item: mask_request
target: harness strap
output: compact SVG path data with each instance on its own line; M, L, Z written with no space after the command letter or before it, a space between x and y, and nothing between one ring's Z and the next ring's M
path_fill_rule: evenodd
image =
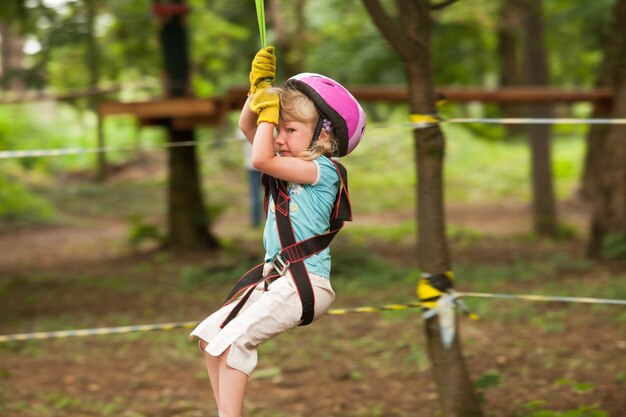
M282 248L292 247L294 249L293 253L299 254L297 249L302 248L297 243L289 214L289 202L290 200L287 188L287 182L276 179L269 182L271 195L275 202L276 218L278 233L281 243ZM314 312L315 298L314 293L308 272L302 258L298 256L298 259L287 264L301 301L302 307L301 325L307 325L311 323L314 317ZM281 251L278 255L285 261ZM324 247L317 249L320 250L324 249ZM279 207L285 210L279 210Z
M345 221L352 221L351 210L347 188L347 173L341 164L335 162L339 175L341 184L337 199L331 217L329 229L327 233L316 235L307 239L282 248L280 252L280 256L283 261L287 261L294 263L305 259L323 250L330 245L331 242L343 226Z
M280 275L276 273L270 274L264 277L263 275L264 263L261 263L248 271L241 277L224 301L223 305L226 305L232 302L245 292L237 304L222 323L219 328L222 328L238 315L240 311L248 300L257 285L264 281L280 277Z
M333 161L340 180L340 188L331 215L329 231L302 241L296 241L289 214L290 197L287 188L287 182L262 174L262 181L265 187L265 210L267 214L270 195L274 201L277 226L282 249L276 256L284 267L281 272L263 277L263 263L256 266L244 274L239 280L226 298L224 305L228 304L245 292L243 296L221 325L222 328L236 316L247 301L255 287L260 283L269 279L279 277L289 270L296 286L302 305L301 325L306 325L311 323L314 317L314 293L306 267L303 261L307 258L325 249L343 226L344 222L352 220L347 181L347 171L340 163Z

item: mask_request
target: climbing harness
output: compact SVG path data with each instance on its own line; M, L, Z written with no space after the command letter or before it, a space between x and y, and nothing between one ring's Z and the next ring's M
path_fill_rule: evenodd
M248 300L257 285L284 276L289 272L296 286L302 306L301 325L308 325L313 321L315 300L313 290L307 269L304 263L305 259L324 250L343 226L345 221L352 221L347 180L347 171L338 161L331 161L334 165L340 180L340 187L331 214L329 231L298 242L295 237L289 213L290 196L287 187L288 182L263 174L262 181L265 187L265 209L267 214L270 196L274 203L277 227L282 249L268 262L273 266L274 273L263 276L264 263L259 264L242 276L226 298L224 305L229 304L241 296L236 305L221 325L222 328L236 316Z
M274 203L274 207L279 238L281 243L281 250L269 262L276 272L263 276L264 263L257 265L241 277L226 299L224 305L228 304L241 297L233 309L221 325L222 328L237 315L248 300L256 287L261 283L268 285L269 280L284 276L289 272L296 286L302 306L301 325L308 325L313 321L315 300L313 290L304 260L328 247L333 238L343 226L345 221L351 221L352 217L347 184L347 172L343 166L335 160L331 160L339 176L340 186L331 214L329 231L299 242L296 240L289 213L290 196L285 181L263 174L262 179L265 189L265 212L268 213L270 197ZM365 113L358 102L342 85L330 78L315 73L301 73L286 80L285 87L300 91L312 100L321 115L319 119L311 143L317 140L325 120L329 122L327 127L332 130L338 143L338 150L335 157L345 156L355 148L362 138L366 122ZM263 0L256 0L256 8L262 49L267 45L264 6Z

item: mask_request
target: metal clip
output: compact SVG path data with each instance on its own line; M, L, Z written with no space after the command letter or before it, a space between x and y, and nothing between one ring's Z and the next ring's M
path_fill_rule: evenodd
M271 261L271 264L274 269L278 272L280 276L284 276L288 270L290 266L290 261L284 261L280 255L280 252L275 255Z

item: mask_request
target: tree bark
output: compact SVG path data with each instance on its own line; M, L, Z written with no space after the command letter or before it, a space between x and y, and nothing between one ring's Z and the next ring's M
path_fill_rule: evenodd
M621 245L626 245L626 125L611 125L608 129L606 137L601 150L600 159L603 167L595 172L594 184L596 188L592 194L592 217L588 252L589 256L597 258L605 256L603 245L610 236ZM616 118L626 118L626 33L623 29L623 23L626 18L626 0L619 0L615 3L611 36L607 49L608 60L611 64L609 75L615 87L615 92L611 117ZM621 256L626 258L623 250Z
M598 186L597 182L604 168L602 160L607 137L610 127L609 125L604 125L598 124L590 126L586 139L586 149L579 193L580 197L588 201L593 201ZM607 101L599 101L594 103L591 118L610 118L612 103ZM609 87L608 80L603 79L601 75L597 83L597 87ZM601 65L603 69L609 65Z
M602 160L607 137L610 129L610 125L598 125L590 125L586 140L586 150L579 194L584 199L588 201L593 201L595 197L595 193L599 187L598 180L604 167ZM619 39L620 33L619 28L613 27L607 38L603 43L606 46L603 52L603 58L598 68L596 78L596 88L615 88L615 59L613 50L616 48L615 42ZM592 113L591 118L610 118L612 109L612 100L595 101Z
M100 53L95 33L96 7L97 0L85 0L87 20L86 18L87 46L87 52L85 55L85 62L89 75L89 88L97 88L100 81ZM89 105L96 117L96 133L97 147L101 149L106 147L103 130L103 120L98 110L100 99L97 95L89 97ZM102 181L106 180L108 172L108 166L106 156L106 152L100 150L97 154L96 171L96 177L98 181Z
M1 54L1 59L0 76L2 89L18 92L24 90L25 86L19 74L23 69L23 57L24 55L22 50L24 42L22 38L18 33L14 31L8 23L0 21Z
M500 14L500 23L498 27L498 53L500 65L500 86L505 87L518 86L523 85L523 79L520 66L522 32L521 27L521 12L519 0L505 0L501 7ZM518 104L503 103L500 106L504 118L523 118L525 114L523 106ZM521 137L525 132L524 125L508 124L504 125L507 138Z
M217 240L210 231L210 223L204 203L195 146L170 146L168 150L168 225L167 248L180 252L190 250L213 249L219 246ZM167 4L181 8L161 15L161 23L159 35L165 70L165 94L170 97L180 97L189 94L189 63L188 36L184 18L186 2L182 0L172 0ZM173 127L170 120L167 128L170 145L194 140L194 130L180 130Z
M534 230L538 235L552 237L556 236L558 228L551 161L550 125L536 125L530 124L528 130L531 152L532 185ZM524 45L524 66L527 79L526 83L531 86L545 86L549 84L548 66L542 18L542 0L523 0L525 8L524 27L526 35ZM552 111L549 106L539 104L529 105L528 116L532 118L546 118L551 116Z
M408 85L409 106L412 114L434 114L436 101L430 52L431 19L429 2L425 0L395 0L400 25L388 15L378 0L362 0L376 26L399 54L404 62ZM417 178L418 263L421 270L433 274L450 270L451 264L445 229L443 170L445 147L445 137L438 125L415 130L413 132ZM442 344L438 318L434 317L425 321L425 331L429 356L439 395L440 404L444 417L477 417L483 414L466 366L462 351L460 330L458 326L453 346L446 349Z

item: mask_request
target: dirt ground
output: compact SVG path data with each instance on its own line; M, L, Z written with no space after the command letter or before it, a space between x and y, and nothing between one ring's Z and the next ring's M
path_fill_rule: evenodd
M258 372L250 381L244 415L264 417L303 416L437 416L438 398L427 358L421 321L413 310L393 314L356 314L324 318L307 329L299 329L262 347ZM193 345L186 342L187 330L0 344L0 415L10 417L63 416L193 417L217 416L201 357ZM486 375L497 375L500 380L491 387L480 387L486 416L531 416L534 410L579 410L574 416L626 416L626 336L623 306L600 308L546 304L532 306L533 319L529 322L521 303L496 301L481 321L462 320L462 338L468 368L474 382ZM41 327L47 317L56 317L56 324L66 321L68 326L94 315L106 326L145 322L162 322L200 319L218 304L221 294L189 294L189 298L169 296L166 290L147 296L118 290L103 283L90 293L63 284L62 278L84 271L94 277L129 276L143 285L165 285L161 279L135 266L163 262L157 253L130 253L124 244L126 223L93 219L83 224L24 229L0 235L0 279L5 320L0 319L0 333L7 334ZM487 237L471 245L453 241L452 254L458 263L506 264L521 259L532 261L566 252L573 260L582 257L582 238L556 244L529 243L514 236L528 232L531 223L526 206L511 203L495 207L449 206L450 223L459 228L482 230ZM554 280L570 288L576 279L595 279L598 285L608 285L615 267L593 266L582 275L564 274ZM566 222L583 231L588 212L579 202L565 202L559 209ZM357 222L400 222L413 213L396 213L387 217L362 216ZM215 228L217 234L223 233L246 220L226 215ZM205 256L191 256L178 261L172 275L206 260ZM365 301L340 293L335 306L358 305ZM505 288L511 292L527 293L532 282L518 281ZM398 259L412 260L410 249L392 248ZM594 407L608 414L585 414L585 407ZM411 301L412 284L408 291L395 297ZM27 276L39 274L41 280L24 284ZM26 302L38 292L47 293L36 302ZM383 302L389 294L374 295L372 300Z

